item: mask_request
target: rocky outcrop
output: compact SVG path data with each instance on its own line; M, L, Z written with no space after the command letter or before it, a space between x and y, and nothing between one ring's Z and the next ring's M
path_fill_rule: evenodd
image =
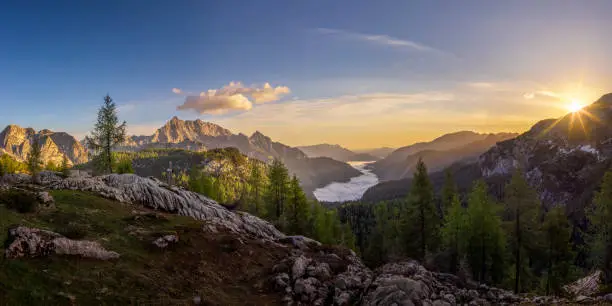
M317 252L304 252L295 248L293 254L273 267L273 275L270 281L274 290L285 295L283 301L287 304L298 303L298 305L356 305L360 303L363 292L367 289L372 280L373 274L352 251L333 249L321 249Z
M161 249L165 249L171 245L178 243L179 239L177 235L165 235L161 237L160 237L153 241L153 245Z
M20 258L45 257L53 254L62 255L70 255L103 260L115 259L121 257L118 253L104 249L99 243L92 241L85 241L68 239L57 233L40 229L17 226L9 229L8 236L7 247L5 251L5 257L11 259Z
M124 203L130 203L142 205L149 208L191 217L200 220L206 221L208 228L220 226L231 230L235 232L272 240L281 238L285 236L270 223L247 213L230 211L216 202L199 194L181 188L170 186L154 178L145 178L130 174L113 174L105 176L89 177L71 177L64 179L57 176L53 179L50 175L46 176L46 187L53 189L65 189L87 191L96 193L104 197Z
M0 151L8 154L20 161L26 161L31 147L34 140L38 140L41 150L41 158L45 164L51 162L59 166L62 162L65 155L70 164L78 164L86 162L88 159L87 152L83 146L72 136L63 132L55 132L48 130L42 130L38 132L31 128L25 128L15 125L8 125L0 134Z
M602 275L602 271L598 270L589 275L563 287L566 292L573 296L592 296L598 293L600 288Z

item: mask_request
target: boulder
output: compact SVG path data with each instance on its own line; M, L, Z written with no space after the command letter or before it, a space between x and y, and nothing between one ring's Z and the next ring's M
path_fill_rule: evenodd
M164 249L171 245L178 243L179 239L180 238L176 235L165 235L161 237L160 237L153 241L153 245L161 249Z
M33 228L19 226L10 228L8 232L8 236L7 247L5 251L5 257L11 259L27 257L45 257L52 254L63 255L75 255L87 258L106 260L119 258L119 254L115 252L106 250L98 242L81 240L74 240L66 238L61 235L54 232Z

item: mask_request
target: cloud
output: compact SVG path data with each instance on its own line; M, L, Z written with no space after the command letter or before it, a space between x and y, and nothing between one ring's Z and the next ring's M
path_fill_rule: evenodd
M173 88L172 91L173 93L178 94L182 94L182 90L178 88Z
M409 49L422 52L445 53L445 52L429 46L419 43L413 41L396 38L387 35L367 34L327 28L317 28L316 30L320 33L326 35L332 35L344 38L357 40L376 44L389 46L393 47Z
M560 99L564 99L564 95L550 91L546 90L540 90L542 91L529 92L524 94L523 97L526 99L533 99L537 96L541 96L546 97Z
M280 86L274 87L267 83L260 87L255 86L245 87L241 82L230 82L229 84L219 89L210 89L197 95L187 95L183 104L178 106L176 110L193 110L201 114L224 114L233 111L244 111L251 110L254 104L261 104L278 101L285 95L291 92L289 88L285 86ZM182 90L175 88L172 91L178 94L183 94Z

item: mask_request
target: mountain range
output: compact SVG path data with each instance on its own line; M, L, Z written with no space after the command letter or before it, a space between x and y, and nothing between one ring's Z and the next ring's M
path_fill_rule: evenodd
M316 144L318 145L302 146L296 147L303 152L309 157L328 157L336 160L345 162L352 161L375 161L381 158L365 152L357 153L355 152L336 144L337 145L327 144Z
M514 138L499 142L482 154L473 162L455 164L449 167L461 192L469 190L475 180L484 179L488 184L490 193L501 200L505 185L514 171L520 169L525 175L530 185L537 190L544 208L559 205L566 206L568 214L578 222L593 198L593 194L599 185L604 174L612 164L612 128L609 124L612 120L612 93L605 95L590 105L574 113L570 113L560 118L543 120L535 124L526 132ZM370 188L363 196L363 201L378 201L405 197L408 194L412 179L408 177L398 180L384 182ZM440 171L430 174L433 186L439 191L444 182L444 173Z
M25 128L15 125L8 125L0 134L0 153L4 153L10 155L19 161L25 161L28 157L31 145L37 139L41 148L41 157L45 164L52 162L57 165L61 164L66 155L70 164L78 164L87 162L88 158L87 151L83 145L72 136L63 132L55 132L45 129L38 132L31 128Z
M462 131L443 135L429 142L422 142L400 148L394 151L386 157L370 165L373 172L378 175L380 181L396 180L411 176L418 160L421 159L426 163L430 172L434 172L445 168L456 162L462 161L467 162L475 159L498 142L516 137L519 134L511 133L483 134L470 131Z
M317 188L322 187L332 182L344 182L361 173L345 163L326 157L310 158L298 148L291 147L275 141L259 132L253 133L250 137L243 134L234 134L230 131L218 125L200 120L187 121L174 117L163 126L158 129L150 136L129 136L124 143L117 147L117 151L137 151L149 148L177 148L198 151L218 148L235 147L244 155L264 161L269 161L274 158L281 158L291 173L297 175L300 180L305 191L310 194ZM32 144L35 139L40 140L42 160L45 164L51 162L59 165L66 155L72 164L81 164L88 161L88 154L84 145L69 134L62 132L53 132L49 130L42 130L38 132L31 128L23 128L16 125L8 125L0 135L0 153L6 153L21 161L26 161Z

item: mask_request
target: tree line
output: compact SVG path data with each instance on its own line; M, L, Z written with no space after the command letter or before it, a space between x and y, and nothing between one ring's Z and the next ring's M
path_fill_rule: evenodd
M518 169L504 188L504 198L498 203L489 195L487 184L482 180L475 182L470 192L463 197L458 192L451 173L447 171L445 184L439 196L435 195L424 163L419 161L407 199L375 203L349 203L341 206L339 211L341 219L350 224L356 238L356 247L369 265L375 266L406 257L417 259L432 269L468 277L477 281L507 288L519 292L535 292L547 294L561 294L563 285L594 269L602 269L605 283L609 284L612 280L612 198L612 171L605 175L600 190L595 195L592 205L586 209L588 230L581 231L571 224L563 206L542 207L537 193L527 182L522 172ZM588 254L588 260L582 265L576 256L579 251ZM572 237L578 231L586 243L578 243Z

